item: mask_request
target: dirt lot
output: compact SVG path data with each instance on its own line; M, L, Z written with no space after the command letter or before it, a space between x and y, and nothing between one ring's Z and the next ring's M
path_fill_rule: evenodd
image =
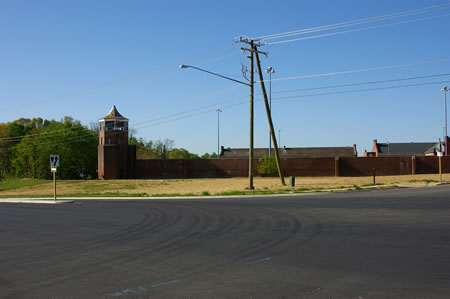
M162 180L114 180L102 181L98 180L86 181L57 181L57 188L58 196L81 196L85 195L98 196L106 195L113 196L124 196L128 195L141 196L174 195L213 195L217 194L247 191L249 183L248 178L227 178L223 179L184 179ZM372 185L373 177L296 177L296 188L281 185L279 178L265 178L255 177L254 182L255 190L261 192L281 191L310 189L315 190L322 190L340 188L358 188ZM402 185L415 186L439 183L439 175L392 176L376 177L376 183L382 185ZM49 183L33 186L1 191L0 197L27 196L53 196L53 185ZM442 179L450 183L450 174L444 174ZM289 178L286 178L286 183L289 184Z

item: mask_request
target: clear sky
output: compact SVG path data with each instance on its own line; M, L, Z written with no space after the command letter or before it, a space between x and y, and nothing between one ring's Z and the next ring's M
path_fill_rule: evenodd
M177 146L199 154L217 151L217 116L216 109L220 108L220 143L226 147L248 147L249 124L248 87L192 69L179 69L180 64L194 65L238 80L247 81L241 74L242 65L250 66L247 56L240 51L241 44L233 44L233 38L243 35L257 37L311 28L317 28L312 32L265 40L268 44L259 48L269 53L268 57L261 57L263 69L272 66L276 71L272 77L272 113L276 131L280 130L281 144L290 147L341 146L357 145L359 154L365 149L371 150L373 138L383 142L416 142L435 141L444 134L444 94L439 90L450 83L450 60L450 1L419 0L359 0L233 1L126 1L42 0L38 1L2 0L0 4L0 122L12 121L21 117L39 117L58 120L67 114L87 125L106 115L114 103L136 130L136 135L147 140L172 139ZM259 85L255 85L255 147L267 147L269 142L267 121ZM330 86L414 78L423 78L323 89ZM341 24L333 29L319 26ZM288 90L322 88L292 92ZM287 42L306 37L312 38Z

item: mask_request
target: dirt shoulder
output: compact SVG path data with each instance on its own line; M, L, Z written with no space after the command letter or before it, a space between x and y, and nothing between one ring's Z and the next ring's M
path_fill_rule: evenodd
M229 194L243 192L253 192L248 190L249 182L248 178L215 178L213 179L192 179L148 180L110 180L102 181L98 180L86 181L57 181L57 188L58 196L162 196L197 195L212 195ZM309 191L323 191L331 189L339 189L352 188L357 189L371 186L373 182L373 177L296 177L296 187L282 186L279 178L266 178L254 177L255 194L280 192L278 193ZM376 177L377 186L381 185L421 186L439 183L439 175L392 176ZM52 183L18 188L10 190L0 191L0 197L36 197L53 196L53 188ZM450 174L443 174L443 180L449 182ZM287 184L290 178L285 178Z

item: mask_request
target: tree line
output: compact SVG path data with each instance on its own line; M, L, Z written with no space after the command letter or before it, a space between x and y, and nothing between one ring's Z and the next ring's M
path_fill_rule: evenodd
M96 131L89 129L70 116L66 116L61 121L45 120L39 117L31 119L27 118L21 118L12 122L0 123L0 176L7 177L18 177L47 179L52 178L49 163L49 155L54 154L60 155L60 166L57 172L58 179L74 179L84 176L93 178L97 177L97 154L98 136Z
M133 144L136 145L136 153L137 159L200 159L217 158L217 154L215 153L210 154L206 153L201 156L191 153L187 150L183 148L175 148L174 146L175 144L173 140L169 139L160 140L154 141L146 141L142 138L137 138L132 135L129 139L129 144Z
M6 123L0 123L0 177L10 177L48 179L52 177L49 164L49 155L54 154L60 155L60 166L57 172L57 177L61 179L97 178L98 127L93 123L90 128L82 125L80 121L74 120L71 116L66 116L59 121L43 119L39 117L30 119L22 118ZM217 158L216 154L205 154L200 157L183 148L176 148L173 140L168 139L153 141L146 141L142 138L131 136L128 144L135 144L137 149L137 159L180 159Z

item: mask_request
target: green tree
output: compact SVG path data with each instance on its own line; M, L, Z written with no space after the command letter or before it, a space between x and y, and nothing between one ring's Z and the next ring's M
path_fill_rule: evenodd
M28 135L22 138L21 142L15 147L15 156L12 162L14 167L16 176L22 177L45 178L50 178L51 174L49 166L49 158L50 154L58 154L61 160L57 175L63 179L73 179L80 178L80 174L82 173L91 177L96 177L97 161L97 133L90 130L82 126L79 121L75 121L70 117L65 117L61 122L51 121L46 123L47 127L33 128Z
M266 155L264 155L262 159L260 161L258 167L258 171L261 176L276 176L278 173L278 171L275 158L273 156L270 158Z
M204 154L199 158L204 159L217 159L218 157L216 153L214 151L212 154L206 153Z
M179 149L175 148L175 149L170 150L168 154L169 159L189 159L189 152L185 149L181 148Z

